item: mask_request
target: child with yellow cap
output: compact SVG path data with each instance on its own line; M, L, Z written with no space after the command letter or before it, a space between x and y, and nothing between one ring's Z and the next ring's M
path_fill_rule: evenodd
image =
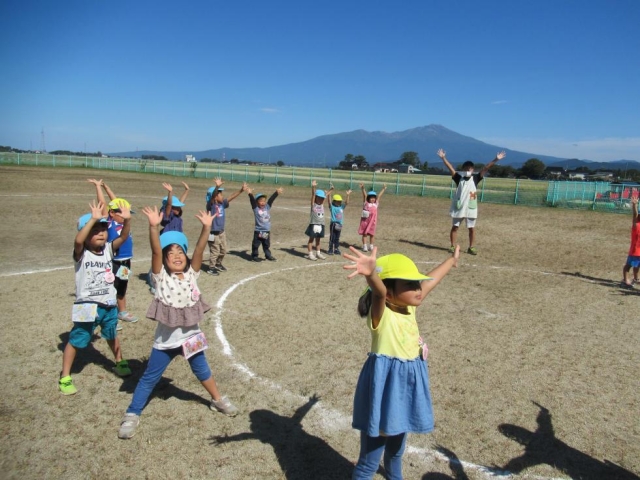
M331 214L330 229L330 235L328 252L329 256L334 254L339 255L341 254L339 247L341 233L343 226L344 214L344 210L348 204L352 190L346 190L346 200L343 201L342 196L338 194L332 195L327 195L327 200L329 204ZM333 190L333 185L330 185L330 190Z
M352 427L361 431L361 444L359 457L352 479L372 479L379 467L380 460L384 452L384 467L389 478L402 478L402 457L405 448L407 433L429 433L434 427L427 362L427 348L419 333L415 312L424 299L457 263L459 256L459 247L455 248L453 255L426 275L421 274L413 261L399 253L384 256L376 260L377 247L373 246L370 257L350 246L351 254L343 254L351 263L343 267L354 272L347 276L350 280L360 274L365 277L368 287L360 298L358 308L359 316L366 317L371 335L371 350L360 374L355 393Z

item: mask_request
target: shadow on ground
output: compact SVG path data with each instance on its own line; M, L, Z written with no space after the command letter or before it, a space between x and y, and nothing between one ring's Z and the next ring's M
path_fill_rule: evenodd
M320 438L305 432L301 424L303 418L320 399L316 396L312 396L307 403L298 408L292 417L285 417L268 410L255 410L250 413L251 431L230 436L213 436L209 438L211 445L249 440L256 440L266 444L270 444L273 448L285 478L289 480L330 479L341 479L350 478L354 467L353 463L334 450L327 442Z
M523 445L524 453L518 457L511 459L502 468L512 473L519 473L530 467L546 463L571 478L586 480L638 480L640 477L616 464L606 460L600 461L568 445L555 437L551 414L548 409L537 403L533 402L540 410L536 419L537 429L533 432L519 426L508 424L502 424L497 428L503 435Z
M413 245L418 247L435 250L439 250L447 252L449 252L449 248L440 246L431 245L416 241L412 241L401 239L397 240L402 243L405 243Z

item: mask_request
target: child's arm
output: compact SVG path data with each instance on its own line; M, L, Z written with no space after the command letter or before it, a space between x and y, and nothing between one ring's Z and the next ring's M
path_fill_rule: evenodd
M95 201L89 204L92 215L90 220L85 225L76 235L74 242L74 253L73 257L76 262L79 259L85 249L84 244L88 237L96 221L97 221L104 217L102 213L103 209L103 203Z
M267 202L269 206L271 206L275 200L278 196L278 195L282 194L284 190L282 189L284 188L280 187L274 192Z
M383 184L383 186L377 197L377 203L379 204L382 196L385 192L387 188L387 185L385 184Z
M243 183L240 189L232 194L227 198L227 202L229 202L229 203L236 198L243 192L246 190L247 186L247 184L245 183Z
M313 180L311 183L311 206L313 206L315 198L315 193L317 184L316 180Z
M379 277L376 271L376 262L377 248L375 245L370 256L365 255L352 246L348 248L356 255L343 254L344 258L351 260L351 264L344 265L343 268L349 270L356 270L346 278L351 279L358 275L363 275L372 292L372 300L371 309L372 325L374 329L378 326L380 320L384 312L386 302L387 288Z
M496 157L483 168L480 173L480 178L484 178L484 177L492 166L494 165L500 160L506 156L506 152L502 151L497 154Z
M638 204L639 200L638 197L632 197L631 199L632 213L632 225L634 226L637 224L638 220Z
M121 212L120 214L124 220L123 221L123 227L120 233L120 236L113 240L112 244L113 250L118 250L123 243L129 238L130 232L130 226L131 216L130 209L123 203L119 203L118 206Z
M147 217L149 221L149 237L152 254L152 272L157 275L161 272L163 264L162 257L162 251L159 236L159 231L158 227L163 219L163 212L158 210L158 208L154 206L153 208L149 207L145 207L141 210Z
M443 161L445 165L448 169L450 172L452 177L456 174L455 170L451 164L447 159L446 156L446 152L442 149L437 150L437 154Z
M352 194L352 189L351 191L350 189L346 191L346 199L344 205L345 208L348 204L349 202L351 192Z
M163 182L163 186L167 191L168 192L167 197L167 201L164 210L164 219L168 219L171 213L172 209L172 197L173 199L172 191L173 191L172 187L169 183Z
M459 245L457 245L453 254L443 262L428 273L426 275L432 278L432 280L426 280L421 282L422 292L422 298L424 299L438 284L447 274L452 267L457 267L460 251Z
M363 183L361 183L360 186L362 193L363 198L363 202L366 202L367 197L366 194L365 188Z
M326 195L326 200L328 208L330 208L332 203L331 198L331 192L334 191L334 187L333 184L330 183L330 188L327 190Z
M194 250L194 252L191 261L191 266L196 272L200 271L203 259L203 254L207 243L213 220L218 214L212 215L208 212L201 210L196 217L202 224L202 229Z
M184 191L180 198L181 203L185 203L187 197L190 191L190 189L187 183L185 182L181 182L184 187L185 190Z
M246 185L245 190L248 194L248 195L252 209L254 209L257 207L257 203L253 195L253 191L249 186L245 184Z
M93 184L96 188L97 202L103 204L103 217L106 217L108 214L108 206L103 193L102 189L103 183L102 179L98 180L94 179L87 179L88 182Z
M106 183L103 182L102 185L110 199L111 200L112 200L118 197L115 194Z

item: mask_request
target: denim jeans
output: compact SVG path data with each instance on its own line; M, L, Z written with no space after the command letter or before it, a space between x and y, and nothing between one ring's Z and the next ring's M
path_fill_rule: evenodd
M154 388L157 384L171 361L175 356L183 354L182 348L178 347L173 349L165 350L160 350L152 348L146 370L136 386L131 403L125 413L133 413L137 415L141 414ZM199 352L188 359L191 369L200 382L207 380L211 377L211 371L206 360L204 352Z
M405 433L387 437L383 436L373 437L368 436L365 432L361 432L361 447L358 462L353 472L352 480L368 480L372 479L378 469L381 457L384 451L384 466L388 480L402 480L402 457L405 449L407 434Z
M329 252L339 250L339 246L342 224L338 224L335 222L330 222L330 229ZM336 225L339 225L340 230L336 229Z

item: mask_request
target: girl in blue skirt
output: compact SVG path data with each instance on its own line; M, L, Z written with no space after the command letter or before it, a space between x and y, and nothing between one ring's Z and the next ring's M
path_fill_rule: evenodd
M459 256L459 245L453 255L426 275L421 274L414 263L408 257L397 253L384 256L376 260L377 247L373 247L370 257L350 246L351 254L343 254L351 263L343 268L355 271L348 276L349 280L359 275L365 276L368 287L359 300L358 313L367 319L372 339L371 350L359 376L354 399L353 428L361 430L361 445L359 458L352 479L372 479L378 468L384 451L384 466L388 479L402 479L402 458L408 432L427 433L433 430L434 425L426 358L428 350L419 334L415 311L427 295L457 263Z

